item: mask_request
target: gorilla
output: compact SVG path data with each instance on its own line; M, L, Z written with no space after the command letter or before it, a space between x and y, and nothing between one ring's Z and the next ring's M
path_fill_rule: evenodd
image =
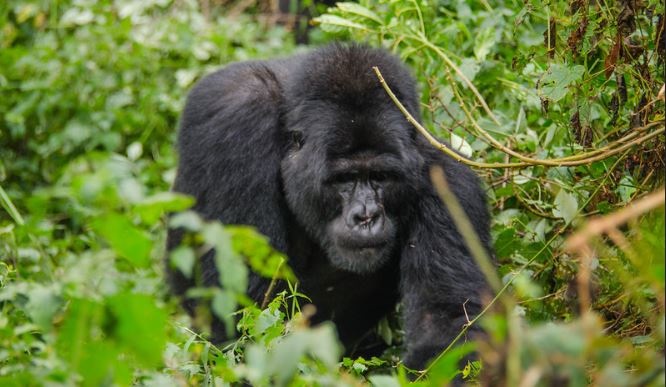
M371 67L377 66L394 92L413 116L420 120L419 101L414 79L401 61L384 50L358 44L333 44L301 55L275 60L233 63L201 79L189 94L182 117L178 139L179 162L174 190L196 198L195 210L206 219L217 219L226 224L249 224L268 237L272 246L288 255L288 262L299 282L299 288L317 308L311 322L334 321L341 341L348 351L371 334L380 319L395 310L396 303L401 302L405 335L404 363L410 368L422 369L449 344L468 320L480 312L486 282L428 177L433 165L440 165L486 249L490 252L489 218L485 195L477 177L469 168L432 147L405 118L383 90ZM217 271L210 251L200 260L203 286L218 286ZM252 273L247 294L260 303L271 280ZM173 292L182 296L193 284L177 270L168 269ZM179 230L169 230L167 248L175 248L182 237ZM219 321L212 326L217 340L225 340L224 328ZM193 300L185 301L191 313Z

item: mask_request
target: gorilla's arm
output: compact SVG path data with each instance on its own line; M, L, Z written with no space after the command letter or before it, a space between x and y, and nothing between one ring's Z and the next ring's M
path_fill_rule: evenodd
M191 195L196 199L195 210L207 219L217 219L227 224L249 224L257 227L260 232L269 237L272 245L283 252L286 248L284 219L287 212L281 192L279 175L280 163L284 154L282 134L280 128L282 94L279 77L282 71L279 62L248 62L233 64L207 76L197 83L189 95L182 118L178 140L178 147L180 158L174 190ZM217 285L217 272L210 252L202 258L202 281L205 286ZM174 292L181 295L193 284L179 272L173 269L170 274ZM169 230L168 249L174 248L180 241L180 230ZM261 279L253 275L250 281L250 289L263 286Z
M407 352L404 362L407 366L414 369L422 369L450 343L461 330L467 321L465 313L472 319L481 311L480 296L486 286L483 275L468 251L448 212L432 187L426 169L423 173L424 187L416 212L417 220L413 223L410 235L403 252L401 262L401 287L404 309ZM488 251L490 237L488 231L489 216L485 204L485 195L472 171L452 159L433 154L431 150L424 150L430 159L441 165L453 190Z

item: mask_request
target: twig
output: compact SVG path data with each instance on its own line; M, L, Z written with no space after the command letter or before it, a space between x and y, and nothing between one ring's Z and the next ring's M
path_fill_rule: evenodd
M583 229L568 238L565 245L568 251L576 252L589 242L592 237L600 235L629 221L651 210L664 205L666 190L663 188L659 190L651 193L637 201L628 204L627 206L620 210L605 216L595 218L589 221Z
M460 205L458 200L449 188L446 178L443 171L440 166L434 166L429 173L434 187L449 212L454 223L464 240L466 245L496 296L474 319L470 320L464 305L463 309L465 313L466 322L460 332L451 342L430 364L414 381L417 381L427 374L431 368L444 354L448 352L476 321L502 296L510 281L503 288L499 279L496 274L494 266L487 252L484 248L469 219ZM504 301L508 304L511 303L508 298Z
M417 15L419 22L421 33L425 35L426 34L425 27L425 26L422 13L419 5L417 0L412 0L412 2L417 13Z
M280 258L280 261L272 277L271 281L267 290L264 295L264 297L261 306L261 310L265 309L270 301L270 298L272 294L278 279L279 272L281 268L285 261L284 258Z
M443 171L440 166L435 166L431 168L430 175L433 185L437 193L449 212L454 223L464 240L473 258L481 270L492 289L494 293L498 292L501 287L501 283L496 274L495 268L489 256L464 210L450 188Z
M435 45L424 36L405 36L408 38L418 41L435 52L448 66L454 70L457 75L458 75L474 94L481 105L493 122L499 126L500 124L498 120L489 107L474 84L469 80L455 63L443 52L441 48Z
M534 159L520 154L504 146L485 132L472 117L472 122L480 133L486 133L488 139L495 142L500 149L507 153L522 160L522 162L504 163L487 163L470 160L458 154L432 136L411 114L397 98L384 79L378 68L375 65L373 68L382 86L392 100L410 123L434 146L458 161L479 168L519 168L534 165L561 166L572 166L583 165L602 160L619 153L629 148L649 140L664 132L664 126L644 136L640 137L616 147L608 149L601 153L595 151L584 155L597 154L594 156L583 158L579 155L561 159ZM664 125L660 121L647 125L650 126ZM464 107L467 115L468 110Z
M609 215L592 219L587 223L583 229L568 238L565 243L565 249L578 255L580 261L577 279L578 295L580 303L581 313L587 313L591 304L591 298L589 290L589 282L591 274L590 267L590 262L593 255L593 250L589 243L592 238L604 234L608 234L612 237L617 237L614 231L619 226L651 210L664 205L666 192L663 188L650 194L635 202L631 203L622 209ZM623 244L622 240L618 240L621 249Z
M203 342L210 344L210 348L214 349L218 354L223 355L224 355L223 351L215 345L198 333L183 325L173 323L173 327L174 326L183 330L196 337Z
M450 148L433 137L407 110L398 99L387 84L378 68L375 65L373 68L380 82L380 83L394 103L412 125L435 147L457 160L466 164L480 168L503 168L524 167L530 165L526 163L487 163L472 161L461 156Z
M617 146L628 138L621 139L610 144L603 148L562 158L548 159L536 159L521 154L505 146L493 137L478 124L455 87L451 88L467 118L482 137L486 139L496 148L524 162L537 165L558 166L569 166L587 164L593 161L597 161L608 157L619 152L618 149L628 144ZM631 142L635 144L646 141L650 135L650 134ZM659 121L645 125L650 128L664 123Z
M515 279L541 255L558 237L564 233L571 224L571 221L565 223L563 227L556 231L552 237L526 262L513 272L516 273L506 281L506 282L493 298L476 317L463 327L459 333L444 350L440 352L438 356L434 359L426 369L422 371L415 381L417 381L424 377L437 362L442 357L465 335L469 328L473 325L491 309L504 294L508 288L512 285ZM612 172L622 159L620 157L609 170L601 184L598 185L594 192L589 196L584 204L579 208L578 213L589 204L599 191L605 182L611 175Z

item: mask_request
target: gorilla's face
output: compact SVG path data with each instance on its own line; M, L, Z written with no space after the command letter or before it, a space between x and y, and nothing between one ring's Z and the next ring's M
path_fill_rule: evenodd
M383 161L391 157L389 155L361 154L330 160L330 168L322 187L335 212L326 224L325 237L329 244L327 248L328 257L335 266L355 272L374 271L390 258L395 243L397 231L397 215L387 199L396 188L401 171L388 169Z
M410 129L400 116L397 125L386 122L382 125L375 120L352 115L320 109L320 114L314 116L317 120L308 123L306 130L290 131L292 146L282 165L282 173L286 198L291 211L313 239L320 242L331 264L338 268L357 273L365 273L375 271L390 259L395 251L402 225L400 220L407 209L405 204L416 183L409 177L418 175L417 169L422 162L415 150Z

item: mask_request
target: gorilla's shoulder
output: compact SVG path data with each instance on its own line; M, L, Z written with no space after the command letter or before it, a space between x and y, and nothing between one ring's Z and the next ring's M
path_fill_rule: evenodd
M210 120L212 116L224 111L231 112L253 105L259 105L274 104L280 100L282 93L279 77L281 64L277 61L248 61L232 63L208 75L197 82L189 94L182 118L192 125Z

